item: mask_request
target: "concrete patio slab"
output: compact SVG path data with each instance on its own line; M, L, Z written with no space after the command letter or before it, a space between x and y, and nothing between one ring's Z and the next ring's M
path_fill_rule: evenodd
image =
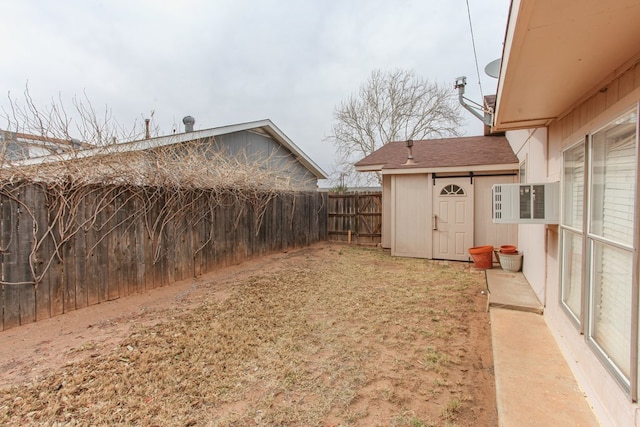
M543 306L540 302L521 272L511 272L503 270L500 268L486 269L486 276L489 293L489 306L529 312L543 314Z
M493 307L490 311L499 424L504 427L551 426L596 426L600 425L587 401L579 388L569 367L545 322L544 317L534 313L504 309Z

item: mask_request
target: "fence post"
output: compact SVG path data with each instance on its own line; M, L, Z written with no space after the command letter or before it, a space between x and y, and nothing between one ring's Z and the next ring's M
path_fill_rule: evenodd
M355 218L354 225L355 229L356 243L360 243L360 208L359 193L357 190L355 193Z

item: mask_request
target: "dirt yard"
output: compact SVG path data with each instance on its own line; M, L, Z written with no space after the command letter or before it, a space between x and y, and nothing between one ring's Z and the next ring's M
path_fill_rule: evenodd
M489 319L486 306L484 273L471 270L468 264L393 258L384 250L325 243L273 255L220 270L194 280L99 305L37 323L0 332L0 425L11 425L292 426L497 426L497 417Z

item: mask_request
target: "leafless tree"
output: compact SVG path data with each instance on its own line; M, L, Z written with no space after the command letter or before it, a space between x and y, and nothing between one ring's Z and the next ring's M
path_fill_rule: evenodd
M361 86L357 94L353 94L336 108L334 114L335 121L329 139L336 145L337 157L337 176L348 176L348 182L358 185L381 184L381 177L374 174L356 174L353 164L362 158L370 154L388 142L412 139L417 140L430 138L460 135L460 129L462 118L459 107L455 102L455 93L449 88L417 77L413 71L401 70L386 72L374 69L366 83Z

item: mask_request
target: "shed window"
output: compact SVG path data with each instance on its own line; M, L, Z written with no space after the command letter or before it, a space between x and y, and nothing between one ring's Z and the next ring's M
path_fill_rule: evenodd
M441 190L440 196L464 196L465 194L464 189L459 186L454 184L451 184L446 186Z

